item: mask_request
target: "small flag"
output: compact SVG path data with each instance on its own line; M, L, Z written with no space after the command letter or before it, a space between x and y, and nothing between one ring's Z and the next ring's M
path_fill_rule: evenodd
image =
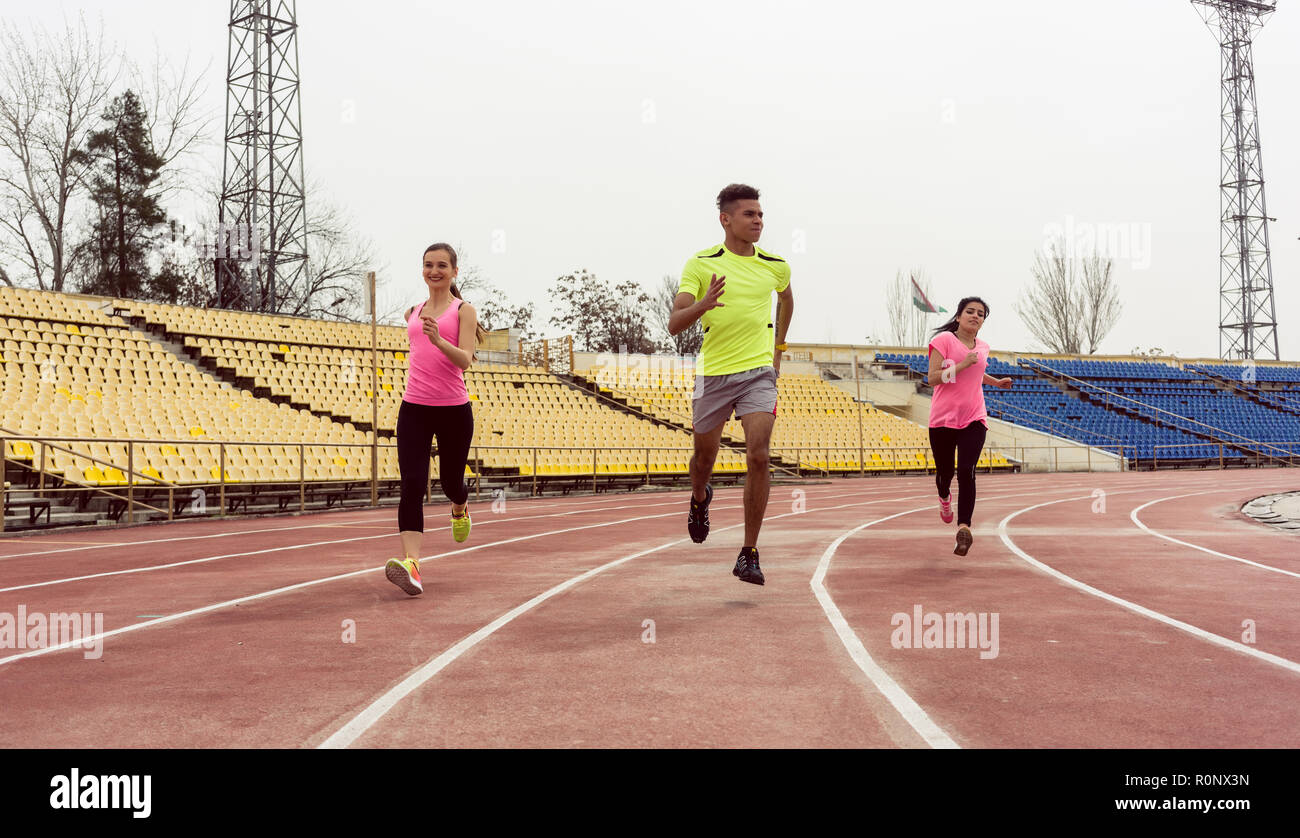
M922 311L928 313L947 313L947 310L941 307L937 308L930 302L912 276L911 281L913 288L913 302L916 307Z

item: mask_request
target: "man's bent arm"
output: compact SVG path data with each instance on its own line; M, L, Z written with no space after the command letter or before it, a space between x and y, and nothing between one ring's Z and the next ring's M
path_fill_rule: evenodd
M670 315L668 329L670 335L675 336L689 328L703 315L704 309L701 304L703 299L697 301L694 295L683 291L676 296L673 310Z

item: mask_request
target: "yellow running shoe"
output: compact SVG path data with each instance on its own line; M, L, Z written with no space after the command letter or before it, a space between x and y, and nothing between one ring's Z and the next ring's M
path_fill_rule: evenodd
M385 572L387 579L409 595L414 596L422 593L423 589L420 577L418 559L397 559L389 559L386 565Z
M454 540L459 543L463 543L468 539L471 529L472 522L467 508L461 517L451 516L451 527L453 534Z

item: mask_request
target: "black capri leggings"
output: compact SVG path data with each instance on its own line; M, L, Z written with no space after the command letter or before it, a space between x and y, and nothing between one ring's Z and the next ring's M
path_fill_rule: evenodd
M983 423L977 420L962 428L930 427L929 435L936 467L936 482L940 498L949 497L954 471L954 450L956 453L956 473L958 481L958 502L957 523L971 525L976 496L976 467L985 441L987 430Z
M466 503L469 494L464 483L464 472L473 434L473 416L471 403L453 406L427 406L402 401L397 422L397 441L401 486L401 498L398 516L399 531L424 531L423 501L427 487L432 440L437 437L440 466L440 482L443 493L457 506Z

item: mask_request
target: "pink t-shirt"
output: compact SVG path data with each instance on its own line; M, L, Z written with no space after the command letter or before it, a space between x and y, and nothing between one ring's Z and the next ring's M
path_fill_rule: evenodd
M462 369L436 347L424 332L420 314L427 301L414 308L408 320L408 335L410 346L408 373L404 401L427 406L452 406L465 404L469 399ZM442 337L455 345L459 345L459 309L463 302L457 298L437 320L438 329Z
M934 384L929 423L930 427L963 428L978 420L987 426L987 416L982 384L982 380L988 365L989 345L976 337L974 350L968 349L954 333L944 331L935 336L929 343L930 350L937 350L942 356L944 369L954 367L962 362L970 351L975 351L980 358L976 363L958 372L954 381L947 381L941 378L940 383Z

